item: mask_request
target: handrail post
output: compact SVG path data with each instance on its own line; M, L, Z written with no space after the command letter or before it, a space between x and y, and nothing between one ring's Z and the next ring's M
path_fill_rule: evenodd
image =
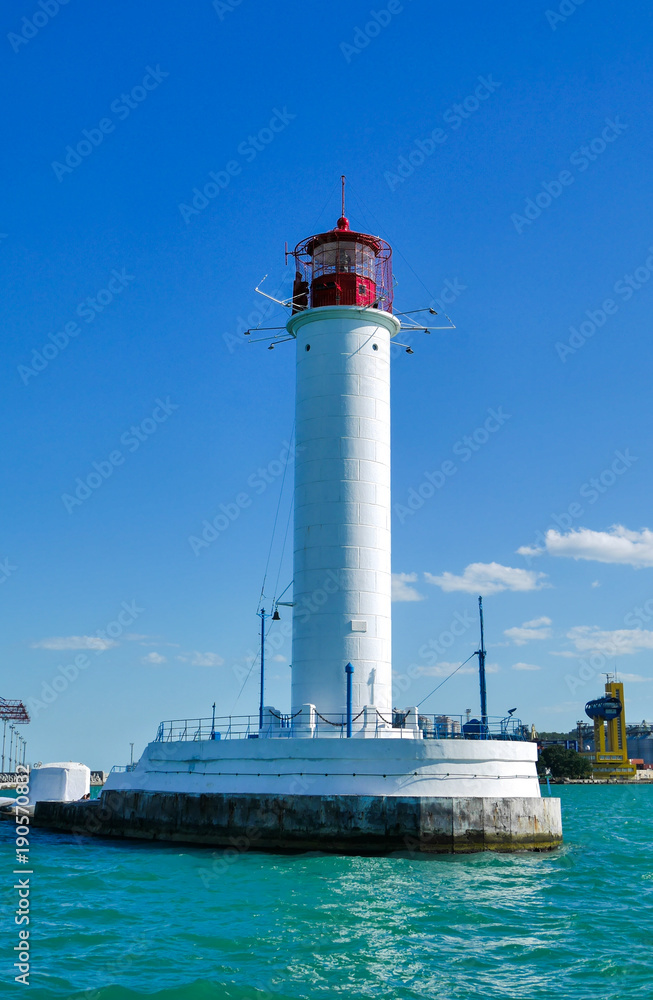
M345 667L346 679L346 684L347 688L346 692L347 698L347 718L346 722L347 728L347 738L351 738L352 734L352 677L355 669L350 661Z

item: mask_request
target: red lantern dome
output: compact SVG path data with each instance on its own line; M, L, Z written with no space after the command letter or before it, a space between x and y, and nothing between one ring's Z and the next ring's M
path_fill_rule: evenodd
M392 312L392 285L391 248L385 241L376 236L350 231L348 219L343 215L338 221L336 229L315 235L299 243L291 253L296 262L296 273L293 291L293 312L324 306L347 305L380 309Z

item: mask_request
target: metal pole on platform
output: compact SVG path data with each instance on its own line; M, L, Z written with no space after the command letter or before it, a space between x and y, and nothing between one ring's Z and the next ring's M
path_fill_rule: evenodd
M354 666L350 662L345 666L346 678L347 715L347 720L346 724L347 728L347 736L349 739L352 735L352 678L354 671Z
M12 762L13 744L14 734L15 730L13 725L10 725L10 739L9 762L9 772L12 772Z
M480 691L481 713L481 721L483 726L487 727L487 697L486 684L485 661L486 653L484 645L484 629L482 599L480 595L478 599L480 622L480 648L478 652L479 662L479 677Z
M7 721L5 718L3 721L3 731L2 754L2 771L4 774L5 768L5 749L6 731Z
M263 727L264 688L264 664L265 642L265 610L261 607L260 615L261 619L260 654L260 693L259 716L259 730L261 731Z

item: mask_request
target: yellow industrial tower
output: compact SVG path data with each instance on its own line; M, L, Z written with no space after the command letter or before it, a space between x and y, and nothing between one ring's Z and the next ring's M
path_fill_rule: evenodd
M592 762L593 778L634 778L636 774L636 766L628 759L623 683L611 680L609 674L605 686L605 696L588 702L585 707L585 713L594 721L594 751L585 753L586 758Z

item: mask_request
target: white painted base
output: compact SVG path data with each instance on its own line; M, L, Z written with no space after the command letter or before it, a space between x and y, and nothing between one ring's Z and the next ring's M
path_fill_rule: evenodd
M323 795L342 794L404 796L541 797L536 770L537 748L535 743L515 741L415 739L411 737L403 739L249 739L222 741L150 742L133 772L111 772L105 789L198 793L208 792L299 795Z

